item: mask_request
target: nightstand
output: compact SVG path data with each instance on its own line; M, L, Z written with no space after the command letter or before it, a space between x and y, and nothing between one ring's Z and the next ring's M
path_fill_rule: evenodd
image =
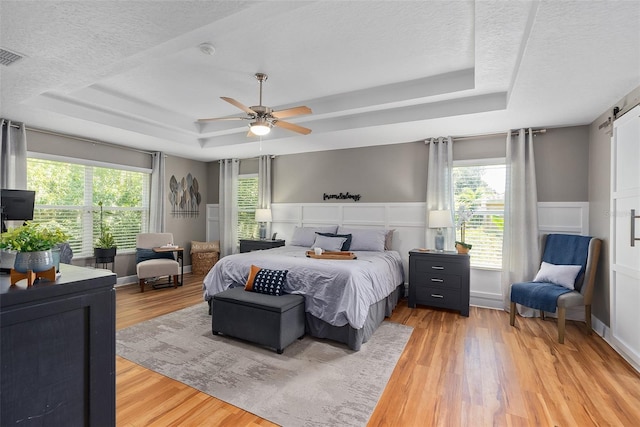
M269 249L279 247L285 245L285 240L279 239L274 240L266 239L268 240L250 239L240 239L240 252L242 253L249 252L257 250Z
M469 255L450 251L443 252L412 250L409 254L409 296L408 307L413 308L418 304L442 308L457 310L464 316L469 316L469 305L470 287L469 283L470 267Z

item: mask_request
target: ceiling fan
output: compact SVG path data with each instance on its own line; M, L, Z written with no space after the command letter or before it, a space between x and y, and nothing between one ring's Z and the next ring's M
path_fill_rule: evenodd
M285 118L306 114L312 114L311 108L305 106L301 106L275 111L272 108L262 105L262 83L267 80L267 75L263 73L256 73L255 78L259 81L260 87L260 92L259 105L248 107L232 98L226 97L220 97L225 101L233 105L247 113L247 117L228 117L199 119L198 122L202 122L228 120L250 120L248 136L260 136L268 134L273 126L279 127L305 135L309 134L312 130L292 123L281 120Z

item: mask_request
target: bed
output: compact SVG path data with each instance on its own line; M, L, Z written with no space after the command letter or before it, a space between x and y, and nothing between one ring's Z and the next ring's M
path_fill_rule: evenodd
M404 276L401 258L399 252L383 249L387 232L378 229L374 246L363 229L349 233L336 227L331 235L352 235L351 250L358 258L351 260L339 260L319 259L307 257L306 252L318 242L308 235L303 239L295 231L291 242L296 244L265 250L224 256L209 272L203 282L205 300L210 300L215 294L232 287L245 285L252 265L273 270L288 270L284 292L303 295L305 299L306 321L306 332L314 336L344 343L356 351L369 339L386 316L390 316L399 299L404 295ZM325 247L330 244L323 240ZM358 250L362 248L375 250ZM337 249L345 249L345 245ZM303 230L308 234L310 230Z

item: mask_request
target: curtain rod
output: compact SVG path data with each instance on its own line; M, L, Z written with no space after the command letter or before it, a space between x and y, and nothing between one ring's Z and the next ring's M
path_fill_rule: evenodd
M472 139L486 138L490 137L505 136L509 133L507 132L501 132L497 133L493 133L483 134L464 136L451 136L452 140L456 141ZM534 135L541 134L545 134L547 131L547 129L537 129L532 131ZM511 134L515 136L519 134L519 131L515 131ZM427 138L414 142L425 142Z

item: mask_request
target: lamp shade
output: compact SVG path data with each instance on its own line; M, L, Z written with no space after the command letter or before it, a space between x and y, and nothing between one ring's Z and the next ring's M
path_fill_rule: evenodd
M269 209L256 209L255 214L255 221L258 222L270 222L272 221L272 217L271 210Z
M451 210L430 210L429 213L429 228L445 228L453 226L452 215Z

